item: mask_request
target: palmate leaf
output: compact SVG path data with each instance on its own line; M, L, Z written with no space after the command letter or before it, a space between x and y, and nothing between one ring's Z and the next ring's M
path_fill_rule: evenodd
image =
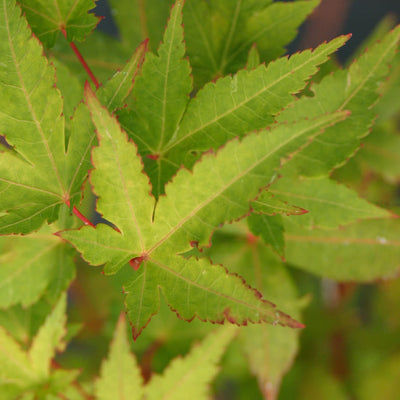
M184 20L188 53L193 69L196 88L200 87L217 77L236 72L245 66L248 53L252 45L256 42L262 62L269 62L284 54L284 47L294 39L298 28L308 15L317 5L319 1L273 2L269 0L242 0L238 1L222 0L187 0L184 13Z
M392 278L397 277L399 269L400 249L400 229L398 221L393 219L362 221L351 224L339 230L324 230L320 229L308 230L292 224L290 218L285 218L285 238L286 246L285 253L287 261L295 266L318 275L341 281L351 281L366 282L382 278Z
M273 305L262 299L258 293L244 285L240 278L229 274L220 266L213 266L206 260L184 259L179 254L191 249L190 243L194 241L200 246L207 245L214 229L220 225L246 215L250 209L249 203L275 174L274 169L281 165L282 159L297 151L329 125L345 117L346 113L323 116L313 121L303 121L293 125L282 125L273 130L247 136L241 142L234 140L216 154L207 154L192 172L181 170L167 188L166 195L159 199L153 219L154 199L150 194L150 187L133 144L129 143L117 123L99 103L91 92L87 91L87 101L96 127L100 145L94 149L92 156L95 169L90 176L95 193L99 196L97 209L104 217L116 226L117 230L102 224L95 228L89 227L61 232L61 236L72 243L92 265L105 264L105 273L114 273L129 261L139 269L132 280L125 285L126 302L134 336L138 336L153 314L158 311L160 289L171 308L186 320L196 317L222 323L225 319L238 324L261 321L278 322L283 325L298 326L296 322L281 312L275 311Z
M151 54L143 67L143 79L139 78L134 88L137 99L135 106L139 111L123 110L119 115L120 124L137 144L145 165L145 170L149 176L153 186L153 193L157 197L164 192L164 186L171 178L182 164L190 168L203 151L218 148L231 138L244 135L257 129L265 128L274 121L274 115L293 100L292 94L299 92L305 85L305 81L313 74L317 72L317 66L327 60L329 55L343 45L347 38L340 37L328 43L323 44L313 51L304 51L289 58L283 58L271 63L266 68L263 64L251 72L244 70L232 77L226 77L208 85L197 94L196 98L189 102L188 93L191 92L188 62L180 60L184 51L182 30L180 26L180 10L183 4L179 1L171 14L170 22L160 49L163 53L158 58ZM175 47L170 46L172 39Z
M378 89L385 79L388 73L388 67L396 52L400 38L400 26L398 26L353 63L347 70L338 70L333 74L326 76L319 84L311 86L314 96L310 98L305 97L294 103L278 116L277 121L294 121L300 118L316 116L322 111L329 112L344 109L351 111L351 117L334 127L329 128L322 138L318 139L291 163L288 168L306 176L326 176L335 168L344 164L349 157L353 155L360 145L360 139L367 135L375 118L375 112L373 106L379 99Z
M89 159L91 147L95 138L94 130L89 117L86 124L77 117L76 129L72 126L67 155L65 147L63 105L59 91L55 87L55 71L42 54L43 50L36 38L32 37L24 18L20 16L20 10L10 0L2 0L0 14L1 23L0 38L1 53L5 56L0 68L0 92L2 103L0 115L0 130L14 150L5 150L0 155L0 189L2 193L0 200L0 233L28 233L40 227L44 221L52 222L57 218L60 205L64 203L72 205L81 199L81 186L90 166ZM114 79L109 82L105 88L100 89L100 96L105 104L115 107L116 103L109 100L119 98L121 92L133 84L127 80L121 85L120 77L115 77L119 84L114 86ZM140 55L144 50L142 45L132 59L135 66L128 78L132 78L137 67L140 63ZM110 85L114 90L107 90Z
M69 41L77 40L81 41L95 28L99 21L99 18L88 12L95 7L95 0L56 0L52 1L44 0L18 0L22 7L31 28L35 34L46 47L52 47L55 43L59 32L65 31Z

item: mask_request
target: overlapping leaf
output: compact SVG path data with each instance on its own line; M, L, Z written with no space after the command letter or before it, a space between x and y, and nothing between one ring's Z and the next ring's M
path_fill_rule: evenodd
M288 272L282 262L259 240L249 237L248 232L240 223L233 233L229 226L218 231L213 235L211 248L205 251L205 255L209 257L215 262L222 263L230 266L231 270L240 274L245 277L247 281L263 293L267 293L278 304L282 304L296 318L300 317L301 302L297 297L295 286ZM260 390L266 398L277 398L281 379L290 367L297 351L299 331L285 329L281 327L266 325L252 325L240 329L239 339L245 352L252 373L257 376Z
M108 359L102 364L100 377L97 381L95 387L96 400L122 400L128 398L132 400L140 400L144 399L151 400L171 399L178 400L187 398L188 393L197 400L208 399L210 383L218 371L218 364L226 348L237 332L233 327L225 327L213 332L198 345L193 347L191 351L184 357L178 357L172 360L162 375L154 375L148 384L144 384L135 357L130 351L129 344L126 337L126 325L124 319L120 318L111 346Z
M126 326L125 319L121 316L117 325L113 340L110 347L108 359L103 362L101 368L101 374L95 385L96 400L122 400L128 398L131 400L141 400L143 397L143 379L140 374L140 370L133 354L131 353L129 343L126 336Z
M245 66L248 53L252 45L256 43L261 56L261 62L270 62L283 54L285 46L291 42L297 33L297 29L307 16L317 5L318 1L274 2L270 0L241 0L236 2L228 0L187 0L184 13L184 19L188 52L193 69L196 88L200 87L217 77L236 72Z
M158 58L151 55L143 67L143 79L138 79L135 91L138 100L134 106L140 111L122 111L119 119L123 127L138 145L140 154L144 157L145 169L149 176L153 185L153 192L157 197L164 192L164 185L176 172L181 164L191 167L202 152L212 148L216 149L233 137L242 136L254 130L264 128L273 122L273 116L294 99L292 95L304 87L306 79L317 71L316 66L326 61L329 55L346 41L346 37L340 37L327 44L323 44L313 51L307 51L294 55L290 59L282 58L266 66L262 65L251 72L244 70L232 77L226 77L206 86L190 103L187 95L190 91L188 64L180 59L184 50L182 31L180 27L180 2L174 10L160 51L169 50ZM177 47L168 46L169 40L173 40ZM167 112L172 106L177 107L172 113ZM178 70L182 74L177 78Z
M189 393L195 399L204 400L209 399L210 393L210 383L217 374L218 370L218 364L226 348L238 331L231 327L223 327L211 333L199 344L191 349L190 353L183 358L175 358L168 366L162 375L154 375L148 384L145 389L145 398L149 400L164 400L171 399L182 400L186 399Z
M175 134L186 107L192 87L190 75L190 66L187 60L183 59L185 48L183 42L182 13L183 1L178 1L172 9L169 23L164 35L164 40L158 50L158 56L148 52L140 76L136 79L133 95L136 100L133 105L133 111L128 114L130 131L139 147L141 152L149 155L157 159L167 144ZM162 193L165 181L161 180L160 174L157 170L150 174L155 193ZM154 167L154 160L150 167Z
M363 166L367 166L375 172L383 177L386 181L395 183L400 181L400 138L395 121L391 122L393 123L380 124L374 128L373 132L365 139L362 148L358 154L357 161Z
M160 198L153 218L154 199L149 195L150 187L133 144L128 143L117 123L100 105L92 93L87 92L87 99L101 144L93 152L93 163L95 167L90 179L99 198L96 209L108 220L116 226L117 230L101 224L96 228L84 227L77 231L65 231L60 234L75 246L92 265L105 264L105 273L114 273L130 260L140 266L139 270L126 286L128 314L137 336L149 320L158 310L160 289L171 308L177 311L182 318L189 319L196 317L221 322L226 319L242 324L252 321L277 321L282 324L296 326L295 322L280 312L273 311L272 305L259 297L257 293L245 286L239 277L227 274L223 267L210 265L207 260L185 259L178 254L190 250L190 242L196 241L200 247L206 245L214 229L221 224L241 217L249 212L249 201L257 196L259 189L265 186L275 174L274 169L281 165L282 159L297 151L329 125L345 117L346 113L323 116L313 121L303 121L293 125L283 125L270 132L266 131L248 136L240 142L236 140L229 143L217 155L207 154L192 172L181 170L166 190L166 196ZM210 170L214 179L209 181Z
M44 227L40 232L25 236L10 236L0 237L0 307L3 308L16 304L20 304L26 307L36 301L50 286L50 290L54 291L65 290L74 276L74 267L71 253L58 238L53 235L50 229Z
M54 88L54 70L42 55L42 48L35 38L28 38L31 34L27 27L25 19L20 17L20 10L11 0L3 0L0 13L1 22L0 43L3 60L0 69L0 85L2 110L0 114L0 130L6 137L8 141L22 157L16 157L12 152L6 151L0 156L0 186L2 193L0 201L0 209L6 211L0 218L0 233L18 232L26 233L35 229L46 219L50 222L56 218L58 208L68 197L67 185L63 173L64 145L64 122L61 116L62 102L59 92Z
M294 104L279 115L278 121L293 121L299 118L317 116L321 111L328 112L344 109L351 111L351 117L334 127L329 128L323 138L319 139L306 149L289 168L295 168L298 173L308 176L319 176L328 175L333 168L343 165L346 161L360 146L360 139L367 135L375 117L373 106L379 99L378 88L384 81L388 73L388 67L396 52L400 38L400 26L398 26L351 65L348 70L338 70L334 74L326 76L319 84L311 86L315 96L311 98L304 98Z
M248 226L252 233L258 236L261 236L265 243L271 246L274 251L282 257L284 257L284 249L285 245L284 238L284 228L282 219L281 215L273 215L273 216L261 214L256 214L252 213L248 218Z
M0 68L0 89L2 110L0 114L0 130L14 150L5 150L0 156L0 187L2 194L0 201L0 233L28 233L40 227L44 221L52 222L57 218L60 205L64 203L73 204L81 198L81 187L89 166L90 149L95 137L89 117L86 124L78 116L75 122L77 129L72 128L67 155L65 147L63 105L59 91L55 87L55 77L53 68L42 54L43 51L36 38L32 37L24 18L20 16L20 11L13 1L3 0L0 15L1 20L0 45L4 60ZM121 83L118 77L110 83L111 90L102 89L101 97L105 104L115 107L115 101L108 101L117 97L126 84L130 89L133 83L127 79L123 85L112 86L116 80ZM132 61L135 66L125 77L132 79L136 68L140 63L138 55L144 50L141 46Z
M398 220L392 219L361 221L347 226L339 230L323 230L319 229L309 230L303 229L292 224L288 218L285 222L285 236L286 248L285 253L287 261L294 265L312 273L341 281L347 280L365 282L380 278L393 278L398 275L400 254L400 228Z
M151 50L156 50L161 40L166 21L168 17L170 8L173 4L173 0L148 0L144 2L137 0L108 0L113 13L113 17L117 24L120 38L123 46L129 49L136 48L139 43L149 38Z
M56 0L52 1L42 0L18 0L27 18L31 28L36 35L46 47L52 47L55 43L58 33L64 30L69 41L82 40L95 28L99 20L89 11L95 7L95 0Z
M356 192L330 179L324 178L314 179L286 177L276 181L269 189L274 196L284 202L289 202L309 211L298 216L291 218L292 222L306 228L320 227L333 229L352 222L363 219L382 218L387 218L393 216L389 211L374 205L359 197Z
M20 346L1 326L0 329L0 363L2 367L0 370L0 394L2 399L7 400L12 400L22 395L28 395L33 397L37 391L41 391L46 394L54 393L55 385L57 385L57 374L63 372L63 384L60 388L60 392L77 374L72 371L64 371L54 372L51 380L50 364L55 354L56 349L60 348L62 339L65 333L65 322L66 298L65 294L61 296L54 309L47 317L45 322L39 330L32 343L30 349L26 352Z

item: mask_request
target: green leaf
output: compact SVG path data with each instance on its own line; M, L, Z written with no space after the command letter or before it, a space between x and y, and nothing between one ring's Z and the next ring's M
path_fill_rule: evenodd
M131 55L134 47L128 49L122 46L118 40L96 29L85 41L79 44L79 51L89 66L99 82L105 82L118 70L122 69L126 61ZM74 52L64 37L60 36L52 49L48 50L50 56L57 59L68 67L80 81L83 86L88 77L87 73Z
M42 298L30 307L23 308L19 305L0 310L0 326L6 329L9 335L10 335L19 342L27 346L30 342L32 337L35 335L47 316L51 311L52 306L49 302Z
M292 41L297 33L297 29L307 16L317 5L319 1L298 1L290 3L278 2L271 4L273 0L242 0L235 2L228 0L214 0L210 1L198 0L188 0L184 12L184 20L188 53L193 69L196 88L200 87L217 77L232 73L245 66L248 53L252 45L256 42L262 62L269 62L282 55L285 51L284 47Z
M40 328L37 334L33 339L31 347L27 352L23 351L15 340L7 334L3 327L0 326L0 364L2 367L0 370L0 393L4 399L15 399L17 395L24 395L23 399L33 399L39 396L47 399L52 393L56 394L62 391L77 375L77 371L64 371L58 370L51 373L50 366L51 361L55 355L55 350L64 350L64 345L61 341L65 333L66 309L66 295L64 292L52 311L48 314L44 323ZM14 396L10 395L11 392Z
M0 49L3 59L0 70L0 96L2 103L2 110L0 114L0 130L23 159L15 157L10 151L2 153L0 159L0 189L2 193L0 201L0 210L7 212L0 216L0 230L1 234L16 232L27 233L38 228L47 219L49 223L56 219L58 206L68 197L66 183L63 176L64 146L64 121L62 117L62 101L59 91L55 89L54 69L48 63L36 38L30 38L31 34L27 27L25 19L20 17L20 11L13 1L2 0L0 15ZM11 163L13 168L8 168Z
M68 180L70 183L69 191L71 194L72 204L77 203L82 197L81 193L82 187L87 176L87 171L91 168L90 155L90 151L96 140L93 124L91 120L89 112L85 104L81 103L77 108L71 123L71 134L68 146L68 152L66 158L66 165ZM134 79L140 68L146 48L146 43L142 43L134 53L121 71L117 71L104 85L98 89L97 94L102 103L111 111L123 107L132 89Z
M300 174L307 176L327 176L331 170L344 164L349 156L353 155L360 145L360 139L368 134L375 117L373 106L379 99L378 88L384 81L388 73L388 65L395 55L400 37L400 26L398 26L351 65L348 70L338 70L334 74L326 76L319 84L311 87L314 94L312 98L305 97L294 103L278 116L277 120L281 122L286 121L291 121L307 117L314 117L321 112L330 112L346 109L351 111L351 117L334 127L328 128L323 137L311 144L288 168L296 170Z
M181 163L190 168L203 151L219 148L228 140L237 136L241 137L250 132L267 127L274 120L273 116L294 99L292 95L303 88L308 77L317 71L316 66L327 60L328 55L342 45L348 38L340 37L327 44L323 44L312 52L308 50L294 55L290 59L284 58L280 59L270 64L266 68L263 64L251 72L244 70L232 77L226 77L208 85L198 93L196 98L191 101L171 140L160 147L155 144L160 143L161 131L153 132L148 140L137 128L136 120L131 112L123 112L119 119L123 127L139 146L140 154L144 157L145 169L149 175L154 188L154 193L157 197L163 190L163 185L176 173ZM163 92L158 91L157 98L163 98ZM153 136L157 139L154 143ZM181 92L185 96L187 92Z
M55 0L50 2L46 0L19 0L23 10L32 29L35 34L46 47L52 47L55 43L59 32L66 32L67 40L71 42L75 40L82 41L96 26L100 19L88 12L95 7L95 0Z
M141 400L143 396L143 379L140 374L140 370L134 357L131 352L129 343L126 336L126 326L125 319L121 316L118 322L114 336L110 348L108 359L102 363L101 370L101 375L95 384L95 394L97 400L121 400L125 399L136 400Z
M38 229L45 221L52 222L58 217L58 211L61 204L74 204L81 199L81 188L89 167L90 148L95 137L90 117L76 117L77 121L72 123L70 140L68 144L68 154L65 148L63 104L59 91L55 87L54 69L42 54L43 50L36 38L32 37L24 18L20 17L20 10L9 1L3 0L0 15L4 28L0 32L0 47L5 60L0 69L0 93L2 101L2 111L0 115L0 129L13 149L0 153L0 189L2 193L0 200L0 234L28 233ZM141 45L123 72L127 78L114 77L98 95L108 106L116 106L129 92L142 55L145 50ZM82 113L78 108L77 114Z
M140 159L134 156L136 152L134 144L129 143L115 120L102 108L92 93L87 92L87 100L96 127L100 145L94 149L92 157L95 168L90 178L98 198L97 209L109 221L116 226L117 230L102 224L96 228L84 227L78 231L70 230L59 234L71 242L92 265L105 264L105 273L114 273L129 261L140 270L126 287L128 313L134 329L134 336L138 335L159 306L159 287L170 305L185 319L198 318L221 322L226 319L241 324L251 321L266 321L297 326L291 319L281 313L273 311L273 306L243 284L240 278L230 275L220 266L212 266L205 260L185 259L178 255L190 249L190 242L195 241L201 246L207 245L213 230L219 225L247 215L249 208L249 202L275 175L274 169L280 166L283 159L305 145L325 127L343 118L347 114L327 115L314 121L306 121L293 125L283 125L270 132L266 131L247 136L240 142L236 140L231 142L216 155L207 154L192 172L181 170L166 190L166 196L160 198L153 217L154 199L149 195L150 187L147 178L143 173ZM208 181L210 170L217 179ZM232 157L237 161L232 164Z
M383 177L387 182L396 183L400 180L400 138L398 134L398 129L395 120L390 123L382 124L377 125L368 137L364 141L363 146L357 154L356 158L361 165L371 169Z
M57 83L57 87L60 91L63 99L63 112L65 119L65 127L66 145L68 142L70 130L70 125L71 119L78 104L81 100L83 95L83 87L80 83L76 76L72 74L68 67L67 67L54 57L50 59L56 70Z
M151 49L156 50L162 38L163 29L173 2L172 0L146 0L145 2L138 0L108 0L113 13L113 18L117 24L120 38L123 46L128 49L136 48L139 43L146 39L149 39Z
M135 138L144 141L149 149L152 149L151 154L157 154L163 149L177 129L179 123L185 110L191 89L190 68L188 61L183 58L185 51L183 40L182 13L183 1L177 1L172 10L169 22L164 35L163 40L159 47L157 56L152 53L147 53L141 74L136 80L133 94L135 98L133 119L135 127Z
M353 281L366 282L381 278L393 278L397 276L399 264L400 250L400 230L398 221L393 219L363 221L349 225L339 230L310 230L302 229L290 223L291 218L285 218L285 226L286 258L288 262L300 268L320 276L327 277L341 281L349 280Z
M393 216L390 212L374 205L359 197L356 192L334 181L327 178L313 179L288 177L284 177L273 184L268 190L280 201L293 203L309 212L293 217L291 222L305 228L336 228L343 225L363 219L380 218L387 218Z
M275 252L282 257L284 257L284 229L281 215L276 215L272 216L266 215L251 214L247 219L249 228L254 235L260 235L266 244L270 245Z
M51 233L51 230L46 227L37 233L32 234L28 236L18 236L0 237L0 307L4 308L16 304L20 304L26 307L36 301L47 290L55 290L60 287L64 291L71 280L73 276L74 267L71 255L66 251L65 246L60 240Z
M64 350L64 345L61 341L66 332L65 323L66 325L66 295L64 291L53 310L47 317L45 322L41 327L33 340L29 353L29 357L31 362L32 368L37 376L44 380L50 376L50 363L55 355L56 350Z
M139 147L140 152L148 154L154 158L158 157L179 127L178 125L186 108L192 86L190 75L190 66L187 60L183 59L185 48L183 41L182 14L183 1L177 1L171 12L170 20L164 35L163 41L158 50L158 55L148 52L140 75L136 80L133 95L135 99L133 106L133 111L129 113L129 126L135 130L131 133ZM154 193L158 194L163 192L165 182L161 179L159 170L154 173L159 176L151 175Z
M17 342L0 326L0 393L4 399L13 399L16 395L21 394L30 386L33 384L36 378L35 374L31 367L30 361L26 353L21 348Z
M400 55L398 52L391 63L391 69L389 75L383 84L380 91L381 96L382 96L376 107L376 111L378 114L378 121L386 120L392 117L394 117L398 114L400 107L400 101L397 95L400 89Z
M277 214L288 215L301 215L307 213L307 210L299 207L288 204L285 200L281 200L280 197L275 195L268 189L262 192L257 198L257 199L251 202L251 207L255 213L261 213L269 216L273 216Z
M279 258L272 253L260 240L255 240L250 236L244 225L238 223L234 232L230 226L225 227L215 233L212 239L212 247L205 250L205 254L217 263L229 264L232 271L243 276L249 284L255 287L262 293L268 293L268 297L276 304L281 304L296 318L300 317L301 304L297 297L296 289L289 273ZM239 339L242 345L252 373L257 376L261 392L267 398L273 394L277 397L280 383L283 376L289 369L297 352L299 331L289 330L279 326L261 325L251 325L240 329Z
M124 107L126 101L132 90L134 85L133 85L137 75L142 66L143 59L147 50L147 42L145 41L139 45L131 57L121 71L117 71L102 88L98 89L98 95L101 102L111 111Z
M218 372L218 363L226 348L237 332L237 329L230 327L223 327L211 333L198 345L192 348L189 354L182 358L176 358L171 362L162 375L154 375L148 384L145 389L145 398L149 400L165 400L169 399L180 400L185 400L189 396L197 400L205 400L210 398L209 388L211 382Z

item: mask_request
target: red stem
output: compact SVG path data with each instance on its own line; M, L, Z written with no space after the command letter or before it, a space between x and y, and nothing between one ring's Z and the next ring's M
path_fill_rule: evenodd
M73 209L73 214L74 214L86 225L88 225L94 227L96 226L88 219L74 206ZM66 202L67 206L70 207L70 201L68 200Z
M88 65L84 59L82 55L76 46L73 42L69 42L69 44L87 73L95 86L96 86L97 90L100 86L100 85L95 76ZM67 39L67 33L64 27L63 29L62 27L61 31L65 38Z
M89 220L74 206L73 208L73 212L85 225L89 225L93 227L95 227L95 225Z

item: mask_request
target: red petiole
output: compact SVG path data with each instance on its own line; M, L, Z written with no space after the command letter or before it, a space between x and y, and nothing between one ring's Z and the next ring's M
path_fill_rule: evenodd
M95 76L88 65L84 59L82 55L76 46L73 42L69 42L69 44L87 73L92 81L96 88L97 88L101 87ZM67 33L64 27L63 29L62 27L61 31L65 38L67 39Z
M74 214L86 225L88 225L94 227L96 226L88 219L74 206L72 212L73 210L73 214ZM67 200L66 203L68 206L69 208L70 206L70 202L71 201Z

